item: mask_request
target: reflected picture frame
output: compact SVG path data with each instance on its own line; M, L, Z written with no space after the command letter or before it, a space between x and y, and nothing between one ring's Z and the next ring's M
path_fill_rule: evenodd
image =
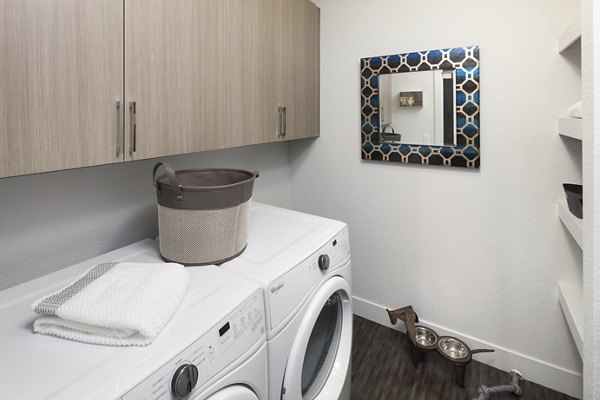
M399 107L423 107L423 91L413 91L411 92L399 92Z

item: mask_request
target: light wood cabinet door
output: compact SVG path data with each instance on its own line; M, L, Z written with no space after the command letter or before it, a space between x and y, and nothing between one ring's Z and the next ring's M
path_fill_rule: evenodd
M320 10L315 4L308 0L282 0L282 59L283 65L282 88L282 101L286 108L286 139L294 139L319 136L320 61Z
M277 108L280 103L281 67L281 39L280 0L223 0L224 13L223 20L223 136L225 147L230 147L275 141L279 123Z
M0 177L11 176L123 161L123 154L118 155L116 150L119 138L119 114L115 102L121 99L123 91L123 0L0 0Z
M126 17L125 24L125 58L125 97L127 101L126 146L127 159L142 159L160 156L194 152L222 147L221 135L222 113L221 83L222 11L222 0L125 0ZM131 105L135 101L135 118Z

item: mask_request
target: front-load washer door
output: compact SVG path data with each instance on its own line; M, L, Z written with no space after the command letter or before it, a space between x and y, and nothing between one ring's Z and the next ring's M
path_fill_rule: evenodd
M256 394L252 390L245 386L239 385L233 385L220 390L207 398L206 400L259 400ZM193 396L188 400L198 400L202 398L200 394L195 397Z
M350 362L352 335L352 313L349 283L344 279L338 276L328 280L317 292L313 297L300 325L289 356L283 383L282 396L283 400L325 400L338 399L342 393Z

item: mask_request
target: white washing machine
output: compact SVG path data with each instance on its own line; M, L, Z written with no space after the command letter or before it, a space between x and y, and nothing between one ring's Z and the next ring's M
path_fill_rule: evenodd
M115 347L86 344L32 333L32 323L36 316L28 308L39 297L61 288L96 264L113 261L161 262L157 243L152 240L145 240L63 270L0 292L0 399L121 400L157 399L170 400L182 398L196 400L266 400L268 397L264 307L262 291L255 283L214 266L187 269L191 276L190 286L180 308L153 343L145 347Z
M269 399L274 400L334 400L350 398L350 365L352 337L351 266L347 225L341 222L271 206L255 203L251 212L247 249L241 256L222 265L224 269L255 281L263 288L265 297L268 355L269 383Z

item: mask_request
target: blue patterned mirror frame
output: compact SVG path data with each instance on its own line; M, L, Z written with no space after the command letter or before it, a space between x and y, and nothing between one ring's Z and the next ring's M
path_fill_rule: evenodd
M480 91L479 76L479 46L471 46L366 58L361 59L361 119L362 159L371 160L473 168L480 168L480 116L479 95ZM437 69L447 70L454 69L456 78L456 125L457 143L456 147L440 146L432 146L386 143L378 144L379 120L378 75L405 72L435 70Z

